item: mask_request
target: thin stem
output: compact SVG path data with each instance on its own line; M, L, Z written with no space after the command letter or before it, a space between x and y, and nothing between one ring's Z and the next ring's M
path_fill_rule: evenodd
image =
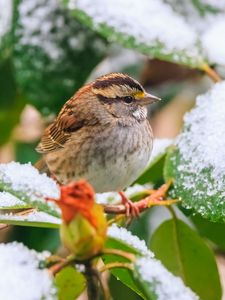
M113 263L109 263L102 267L100 270L101 273L106 272L104 271L109 270L115 268L125 268L131 270L133 270L133 265L131 263L117 262L111 262Z
M73 262L71 261L73 260L65 260L65 261L55 264L48 269L49 272L54 276L64 268Z
M92 269L94 274L98 279L102 292L102 294L104 298L104 300L111 300L112 298L110 294L110 291L108 286L106 285L108 284L104 284L101 274L98 270L94 269Z
M97 274L97 272L93 267L90 262L85 264L85 271L84 275L85 275L87 282L87 288L88 300L98 300L100 296L99 289L99 277Z
M135 259L135 254L130 253L117 249L103 249L102 254L109 255L115 255L123 257L131 261L132 263Z
M214 82L218 82L222 81L222 79L216 71L207 64L203 64L201 67L202 70L206 72L206 73Z
M177 217L175 211L171 206L167 206L167 207L171 214L173 218L173 219L177 219Z

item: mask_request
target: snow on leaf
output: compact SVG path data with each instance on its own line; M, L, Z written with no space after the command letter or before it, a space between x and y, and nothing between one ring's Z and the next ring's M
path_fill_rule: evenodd
M179 299L186 300L196 300L200 298L186 286L185 286L180 278L173 275L161 264L161 262L153 258L149 259L150 258L140 258L135 262L136 278L144 289L147 297L151 297L152 295L156 296L156 300L175 300Z
M182 203L185 207L193 209L204 217L216 221L225 221L225 159L225 142L224 138L225 134L225 81L217 84L207 93L198 97L196 107L184 117L184 129L177 139L176 144L177 149L173 150L168 157L165 169L166 177L170 177L174 178L174 186L176 197L182 197Z
M100 204L121 204L121 197L118 192L108 192L104 193L97 193L96 196L96 202ZM134 198L144 192L148 189L152 189L152 185L148 184L145 185L135 184L134 185L129 187L125 190L125 195L126 193L127 197L131 199Z
M0 223L12 225L29 226L37 227L54 228L58 228L62 220L58 218L50 215L46 213L37 211L33 210L35 211L28 212L24 211L23 213L0 213Z
M4 191L8 192L22 200L32 207L39 208L39 209L57 217L60 215L59 210L55 204L51 202L45 200L46 197L58 199L59 195L59 190L55 181L47 176L46 174L39 174L38 170L31 165L30 163L26 164L22 164L15 162L11 162L7 164L0 164L0 188Z
M56 294L56 290L53 284L53 280L47 270L39 268L40 262L46 259L50 254L47 252L39 253L33 250L30 250L21 243L14 242L7 244L0 244L0 268L1 272L0 281L0 299L9 300L42 300L46 299L51 300L57 299Z
M145 241L141 240L136 236L134 235L125 228L121 227L119 227L115 224L114 224L109 228L108 229L108 233L107 233L109 237L117 239L121 241L130 246L136 250L142 255L146 256L147 257L154 257L154 255L147 247Z
M149 163L150 165L159 157L163 154L166 153L166 149L173 143L173 139L169 139L165 138L163 139L155 139L153 145L153 147Z
M190 289L186 287L180 278L175 276L166 269L161 263L161 262L154 258L154 253L149 250L146 245L145 241L141 240L126 229L113 224L108 230L108 237L115 239L132 248L139 254L134 264L134 269L133 274L135 279L139 282L144 294L146 294L146 299L173 300L179 299L186 300L195 300L199 299ZM119 271L114 275L120 279L120 275ZM121 278L122 282L123 280L122 276ZM147 284L147 290L145 289Z
M171 7L162 1L146 0L137 1L129 0L110 0L106 1L100 0L93 1L89 0L68 0L68 8L72 10L79 19L88 24L106 37L111 41L116 41L129 48L134 48L145 54L152 55L155 57L193 66L198 66L202 64L203 58L200 54L200 50L198 46L198 38L196 33L191 26L186 23L184 19L173 11Z
M10 30L10 28L12 17L12 0L6 0L8 1L2 0L0 0L0 43L1 45L1 40L6 33Z
M24 0L19 2L17 9L15 24L15 36L14 55L15 77L20 88L32 104L36 106L42 113L58 112L61 107L65 102L76 90L82 86L93 68L100 62L104 55L106 50L106 42L100 37L69 15L68 11L62 6L59 0Z
M209 28L204 33L202 37L202 43L204 48L211 63L216 63L216 64L225 66L225 50L224 52L225 46L225 38L223 38L225 30L225 15L224 15L220 17L215 17L215 19Z
M11 194L7 192L0 192L0 209L14 209L25 208L30 207L23 201L22 201L16 197Z

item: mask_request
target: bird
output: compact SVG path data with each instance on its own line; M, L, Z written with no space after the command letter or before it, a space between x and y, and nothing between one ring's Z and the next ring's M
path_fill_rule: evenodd
M147 118L147 106L161 99L146 92L139 82L126 74L120 73L111 73L102 76L80 88L64 105L55 120L46 128L36 149L38 153L42 154L42 158L35 166L41 171L50 172L58 182L64 185L82 179L87 180L93 187L95 192L99 193L115 191L119 192L122 198L122 202L126 207L127 214L137 215L138 213L132 202L126 198L123 190L134 182L143 171L149 161L152 150L153 142L153 133L149 122Z

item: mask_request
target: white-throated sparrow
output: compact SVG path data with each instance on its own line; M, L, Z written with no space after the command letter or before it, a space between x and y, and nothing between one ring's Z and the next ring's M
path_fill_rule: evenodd
M147 110L146 106L161 99L145 92L143 88L138 82L127 75L118 73L113 73L100 77L91 83L86 85L76 92L65 104L54 122L49 126L46 129L40 143L36 148L38 152L43 154L43 159L49 170L56 178L59 182L64 184L84 178L93 186L96 192L121 191L132 183L141 173L149 160L152 148L153 136L151 128L147 118Z

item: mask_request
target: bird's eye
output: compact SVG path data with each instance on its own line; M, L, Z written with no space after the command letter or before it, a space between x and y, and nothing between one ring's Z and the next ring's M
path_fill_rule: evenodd
M129 103L128 104L132 102L133 101L133 97L131 96L125 96L123 99L125 103Z

